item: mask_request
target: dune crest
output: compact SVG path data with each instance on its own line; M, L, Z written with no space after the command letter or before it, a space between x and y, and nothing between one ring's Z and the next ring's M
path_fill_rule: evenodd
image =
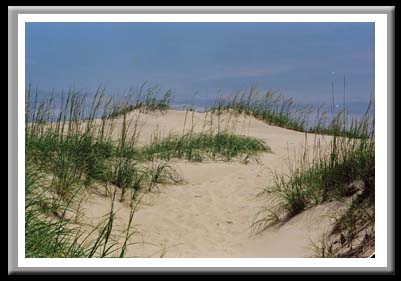
M221 127L226 128L238 134L255 137L264 141L270 146L272 153L261 153L257 160L246 164L235 161L231 162L207 161L199 163L180 160L174 160L170 163L181 173L185 180L182 184L160 186L159 191L150 193L145 196L134 216L134 226L139 233L132 238L134 244L128 247L127 257L209 258L246 257L310 257L314 254L310 243L320 238L333 222L330 216L339 207L330 202L305 211L281 226L272 227L258 234L251 227L256 214L266 203L265 198L257 195L269 184L273 182L272 172L287 173L291 155L298 155L305 143L312 148L315 142L315 136L289 130L269 125L253 117L226 113L211 117L204 113L169 110L165 113L139 114L135 112L130 113L127 119L135 117L141 131L138 142L144 145L157 133L160 138L173 134L178 134L188 130L199 131L206 130L204 123L209 117L212 122L221 122ZM93 193L89 199L82 204L85 216L82 220L93 221L107 213L109 200ZM127 204L116 202L117 218L123 225L131 210ZM318 136L322 147L330 141L330 136ZM121 120L116 118L114 125L117 133Z

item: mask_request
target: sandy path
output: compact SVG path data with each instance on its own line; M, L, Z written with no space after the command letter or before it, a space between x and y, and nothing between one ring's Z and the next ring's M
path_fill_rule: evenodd
M272 171L283 173L288 172L288 153L298 155L305 140L305 134L268 125L256 119L224 115L219 118L225 120L221 126L233 129L238 133L253 136L264 140L271 148L273 152L260 155L260 161L247 164L236 162L212 162L194 163L183 161L172 161L173 166L185 177L185 184L162 186L159 192L147 195L134 216L134 224L139 233L134 240L144 242L129 247L127 256L158 257L163 253L165 257L309 257L313 255L311 240L317 241L332 222L326 215L336 210L336 206L331 203L305 211L280 227L271 228L257 235L250 228L256 214L266 203L266 197L256 197L267 185L272 183ZM142 128L139 142L145 143L157 130L162 137L172 132L181 133L184 126L185 112L170 111L165 115L141 115L138 122ZM91 200L84 203L83 209L87 218L95 218L107 212L109 200L92 194ZM205 121L205 113L194 113L193 120L194 131L201 130ZM125 204L117 202L117 215L122 222L128 217L129 209ZM313 147L315 139L309 135L306 141L309 147ZM192 117L189 113L187 117L187 129L192 123ZM322 146L328 142L329 136L320 138ZM114 127L118 128L121 120L116 120ZM217 122L213 117L212 122Z

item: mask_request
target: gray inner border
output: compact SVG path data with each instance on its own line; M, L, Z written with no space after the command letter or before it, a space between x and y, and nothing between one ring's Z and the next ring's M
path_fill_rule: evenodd
M98 272L131 273L213 273L326 273L379 273L390 274L395 273L395 256L394 239L395 227L394 166L394 75L395 70L394 55L394 42L395 36L394 27L394 6L372 6L328 7L322 6L308 7L297 6L291 7L277 6L225 7L208 7L204 6L198 7L160 7L134 6L126 7L122 6L112 7L74 7L70 6L64 7L24 7L8 6L8 13L8 155L8 274L69 273L94 273ZM235 13L240 14L273 14L277 13L298 14L308 13L313 14L332 14L336 13L353 14L387 14L388 50L387 60L388 66L388 76L387 80L388 86L387 94L388 102L387 106L388 146L387 154L388 158L387 211L388 228L387 232L388 238L388 266L384 268L296 268L292 267L284 268L274 268L270 267L262 268L182 268L178 267L170 268L50 268L43 267L39 268L23 268L17 266L17 186L18 182L17 149L17 122L18 118L17 109L17 93L18 79L17 64L18 44L17 40L18 20L18 14L28 14L98 13L107 14L142 14L146 13L163 14L173 13L184 14L220 13L225 14Z

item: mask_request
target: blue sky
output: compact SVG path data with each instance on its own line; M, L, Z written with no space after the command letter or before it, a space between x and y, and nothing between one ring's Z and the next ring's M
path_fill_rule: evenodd
M261 90L273 89L277 90L301 103L328 103L331 89L331 81L335 82L335 93L338 98L342 97L344 74L347 81L347 102L367 102L373 89L374 81L374 23L369 23L26 23L26 81L44 91L59 90L72 87L91 91L99 85L105 86L109 92L121 92L131 87L137 87L145 81L151 84L157 84L164 89L171 88L178 99L193 96L195 92L198 99L211 98L219 94L228 94L240 89L247 89L255 83Z

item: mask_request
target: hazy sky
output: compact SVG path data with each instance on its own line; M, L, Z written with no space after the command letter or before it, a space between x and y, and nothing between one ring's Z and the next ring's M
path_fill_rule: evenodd
M147 81L151 84L159 84L163 89L171 88L175 96L181 97L192 96L196 91L198 97L212 97L219 93L229 93L241 89L248 89L253 83L263 90L271 89L281 91L284 95L293 97L299 102L328 102L331 90L331 82L335 80L335 94L342 98L344 74L347 81L346 89L348 102L367 102L372 91L374 79L374 23L368 23L26 23L26 81L45 91L71 88L91 90L102 84L110 91L123 91Z

